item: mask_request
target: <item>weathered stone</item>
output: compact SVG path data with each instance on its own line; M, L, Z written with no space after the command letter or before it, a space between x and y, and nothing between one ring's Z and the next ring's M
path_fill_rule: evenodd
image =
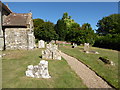
M89 53L89 43L84 43L84 51L87 53Z
M110 61L110 64L113 66L115 66L115 63L112 61Z
M33 32L31 32L26 28L6 28L5 31L5 41L6 49L33 49L35 46L35 38Z
M83 46L83 44L80 44L80 46Z
M31 77L35 77L33 73L33 68L34 70L33 65L29 65L27 71L26 72L26 76Z
M31 34L28 34L28 41L29 45L28 43L29 47L28 45L29 48L27 49L34 49L36 47L35 44L35 38L33 33L29 33Z
M51 40L51 42L49 43L55 44L55 40Z
M25 13L21 14L23 13L16 14L18 13L14 13L8 8L9 7L5 5L1 2L0 1L1 6L0 4L0 50L7 49L33 49L35 46L35 39L33 31L33 24L32 15L31 11L30 13ZM3 27L5 28L2 28ZM3 38L4 37L6 38Z
M0 50L1 52L4 48L4 39L0 37Z
M41 40L38 42L38 48L45 48L45 41Z
M42 58L45 59L50 59L61 60L61 55L59 49L58 51L58 46L54 44L54 45L50 43L46 45L46 50L42 51Z
M34 66L33 65L29 65L27 71L25 72L26 74L26 76L36 78L51 78L51 77L48 72L48 61L42 60L41 60L39 64Z
M97 52L95 52L95 54L100 54Z

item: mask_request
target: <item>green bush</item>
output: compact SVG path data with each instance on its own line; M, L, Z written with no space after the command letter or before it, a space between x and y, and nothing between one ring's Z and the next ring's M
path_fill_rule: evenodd
M120 34L108 34L105 36L98 36L95 41L94 46L103 48L107 48L111 49L120 50Z
M38 43L39 40L37 39L35 39L35 43Z

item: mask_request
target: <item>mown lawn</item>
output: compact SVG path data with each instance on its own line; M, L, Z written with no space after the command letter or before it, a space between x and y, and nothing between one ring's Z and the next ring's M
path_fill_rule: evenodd
M40 79L27 77L26 78L25 73L26 69L28 65L37 65L41 59L40 57L41 55L41 49L37 49L33 50L28 50L30 51L22 50L5 51L2 53L4 53L7 55L3 57L2 62L2 87L5 88L86 88L86 87L83 83L81 79L76 75L74 71L73 72L69 66L68 66L67 62L63 59L60 61L52 60L48 60L49 64L49 72L52 77L53 78L48 79L44 79L38 78Z
M112 85L117 88L119 87L118 84L118 51L106 49L97 48L93 47L91 47L91 50L99 52L101 54L93 54L91 53L87 54L84 52L83 51L83 46L80 46L75 48L71 48L71 46L61 46L60 49L61 51L66 53L67 54L72 56L78 59L89 67L93 70L99 75L102 77ZM100 56L108 57L108 59L109 59L115 63L115 66L107 65L105 64L101 61L99 59Z

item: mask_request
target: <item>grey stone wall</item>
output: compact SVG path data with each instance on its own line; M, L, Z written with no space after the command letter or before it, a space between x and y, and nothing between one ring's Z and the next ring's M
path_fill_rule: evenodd
M3 39L2 26L2 3L0 3L0 51L3 50L4 43Z
M28 49L33 49L35 46L35 38L33 33L29 34L28 35Z
M6 17L11 13L9 12L7 12L3 7L1 1L0 4L0 50L3 50L4 46L3 31L2 28L2 23Z
M32 38L35 38L31 35L32 36L29 35L30 33L29 29L25 28L6 28L5 31L5 46L6 50L11 49L33 49L34 47L34 45L32 45L34 41L33 40Z

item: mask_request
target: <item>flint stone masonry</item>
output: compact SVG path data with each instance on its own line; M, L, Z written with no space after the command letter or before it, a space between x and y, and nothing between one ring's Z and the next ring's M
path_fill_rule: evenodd
M45 41L41 40L38 42L38 48L45 48Z
M59 53L62 53L58 50L58 46L54 44L54 45L50 43L46 45L46 50L44 51L42 51L42 58L45 59L50 59L61 60L61 54Z
M41 60L39 64L34 66L33 65L29 65L26 72L25 73L27 77L40 78L51 78L51 77L48 72L48 61L42 60Z
M84 51L87 53L89 53L89 43L84 43Z
M26 28L6 28L5 31L5 41L6 49L33 49L35 46L35 41L34 43L35 38L33 34L34 33L32 33Z
M0 51L2 51L4 47L4 39L0 37Z
M9 8L1 2L0 3L0 51L4 49L4 40L3 35L2 24L7 16L11 13L11 10L7 9Z
M0 45L1 43L0 48L0 50L11 49L33 49L35 46L35 39L33 29L34 29L33 24L32 14L31 12L29 13L13 13L9 8L9 7L0 2Z

